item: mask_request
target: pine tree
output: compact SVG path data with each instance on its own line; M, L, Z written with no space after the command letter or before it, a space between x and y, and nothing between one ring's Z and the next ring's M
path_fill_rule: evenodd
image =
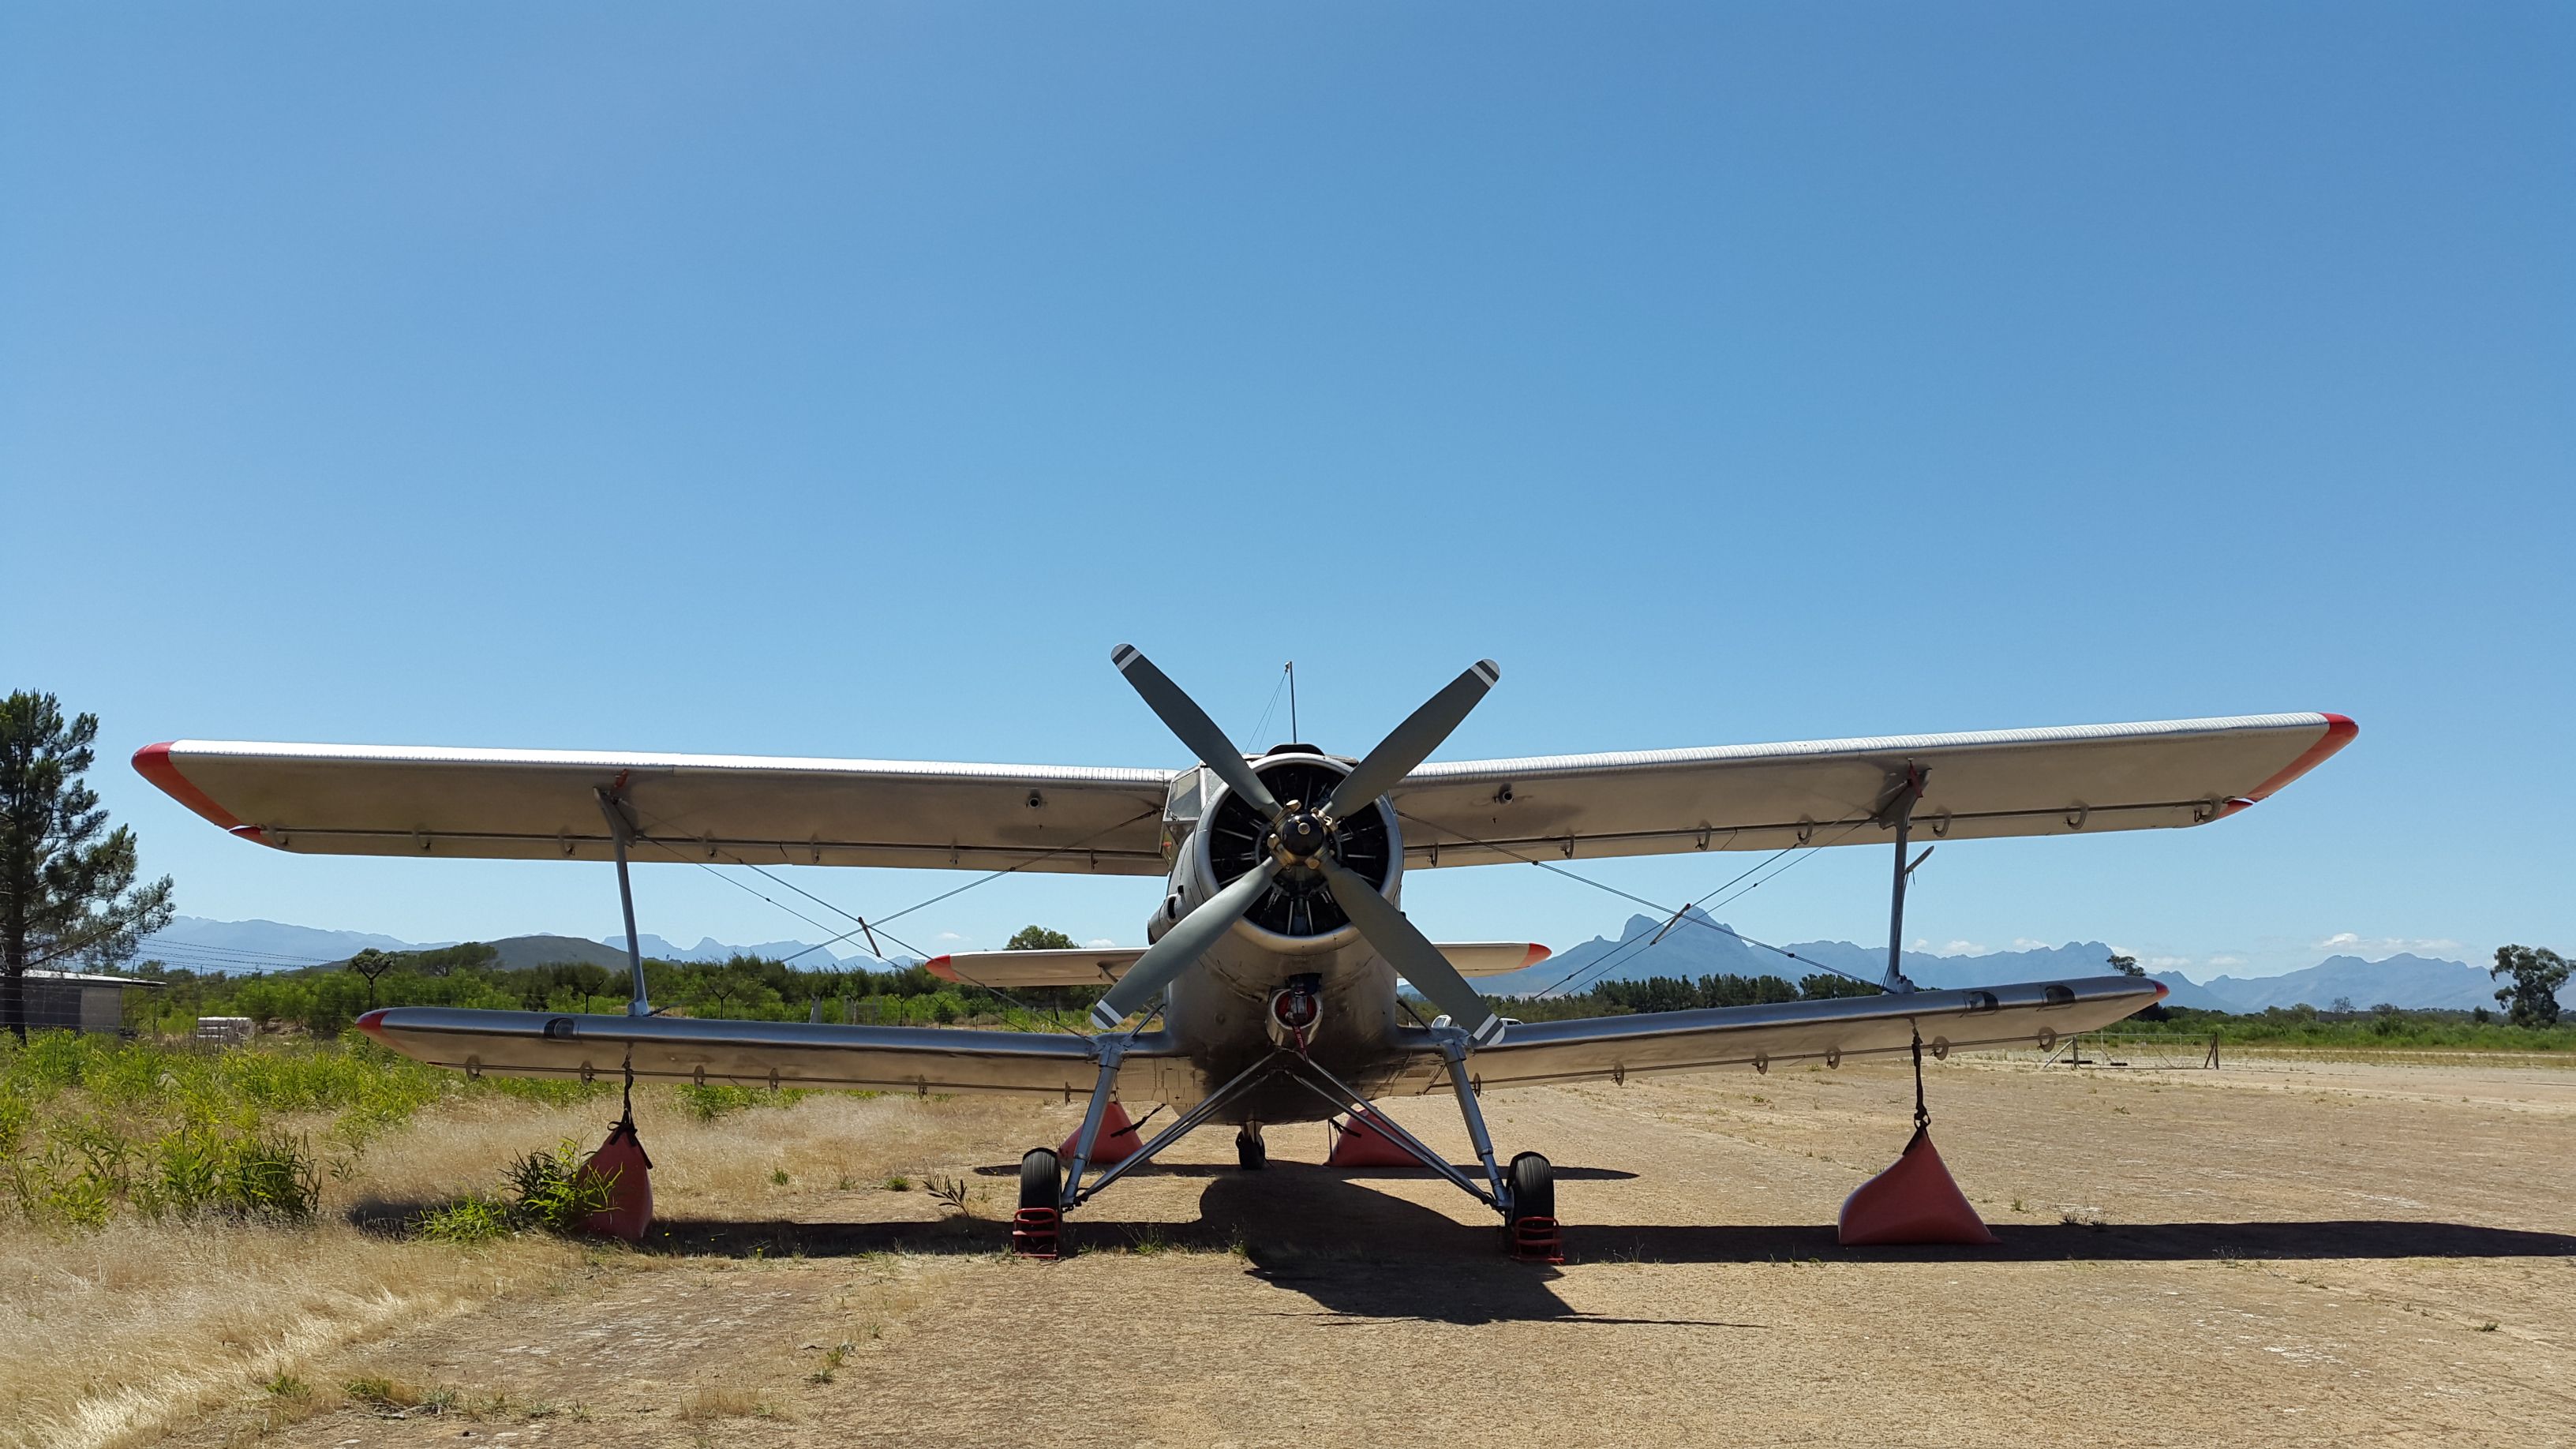
M129 960L143 938L167 925L172 911L169 877L138 887L136 840L125 826L107 830L107 814L81 778L93 763L97 718L87 713L66 722L54 695L18 691L0 701L0 1022L23 1041L26 1035L24 972L79 963L107 965Z

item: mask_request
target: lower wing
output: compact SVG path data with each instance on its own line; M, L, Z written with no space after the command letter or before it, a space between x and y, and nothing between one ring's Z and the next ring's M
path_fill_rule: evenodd
M1479 1090L1746 1066L1767 1071L1772 1065L1813 1062L1837 1065L1844 1057L1907 1052L1918 1031L1925 1048L1938 1057L1957 1050L2052 1046L2061 1037L2106 1026L2157 1002L2167 994L2161 983L2123 975L2079 980L1653 1013L1514 1025L1501 1044L1474 1052L1467 1063ZM1421 1039L1397 1074L1376 1089L1382 1094L1447 1087L1445 1063L1426 1032L1411 1029Z
M390 1049L425 1063L480 1074L617 1081L630 1069L638 1079L731 1085L929 1093L1006 1092L1079 1099L1093 1090L1099 1071L1091 1039L1069 1034L478 1010L424 1006L380 1009L360 1018L359 1026ZM1186 1059L1148 1035L1121 1061L1120 1096L1148 1101L1192 1094Z

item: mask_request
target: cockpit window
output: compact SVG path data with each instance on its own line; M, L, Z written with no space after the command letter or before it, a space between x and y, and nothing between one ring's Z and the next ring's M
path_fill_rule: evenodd
M1203 813L1205 769L1194 767L1178 773L1169 787L1164 818L1167 825L1177 833L1184 833L1196 824Z

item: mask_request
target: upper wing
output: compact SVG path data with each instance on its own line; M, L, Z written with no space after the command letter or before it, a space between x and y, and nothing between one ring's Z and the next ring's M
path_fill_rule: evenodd
M389 1047L416 1060L473 1073L615 1081L629 1068L640 1078L754 1086L929 1092L1015 1092L1077 1099L1090 1093L1098 1077L1098 1063L1091 1039L1068 1034L474 1010L437 1007L396 1007L369 1012L358 1025ZM1187 1060L1157 1035L1143 1037L1121 1063L1120 1090L1127 1100L1191 1099L1196 1090Z
M2163 984L2124 975L2079 980L1640 1014L1510 1026L1503 1043L1477 1051L1468 1059L1471 1076L1484 1089L1751 1065L1765 1071L1775 1064L1907 1051L1918 1029L1927 1050L1940 1057L1952 1050L2054 1045L2057 1039L2122 1019L2166 996ZM1412 1030L1421 1039L1403 1067L1376 1090L1425 1092L1446 1085L1442 1058L1419 1027Z
M1401 823L1408 866L1877 842L1883 836L1865 826L1894 793L1910 764L1929 771L1913 820L1920 839L1964 839L2194 825L2221 818L2269 796L2341 748L2358 731L2351 719L2335 714L2283 715L1426 764L1390 792Z
M138 771L198 814L238 834L282 849L311 853L607 860L613 843L596 791L619 788L643 842L636 857L785 864L959 867L1157 876L1165 871L1160 820L1171 770L814 759L180 741L146 747L134 757Z
M991 988L1009 989L1062 986L1102 986L1115 982L1143 953L1143 948L1110 948L1092 949L1032 950L950 954L923 963L927 970L946 979ZM1501 975L1543 961L1552 953L1546 947L1532 943L1507 942L1442 943L1437 948L1463 976Z

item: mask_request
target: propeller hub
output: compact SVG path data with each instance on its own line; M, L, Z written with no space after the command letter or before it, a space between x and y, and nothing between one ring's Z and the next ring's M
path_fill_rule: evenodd
M1280 819L1275 830L1276 849L1285 862L1295 864L1311 864L1321 851L1330 835L1329 827L1319 813L1301 809L1292 801L1289 812Z

